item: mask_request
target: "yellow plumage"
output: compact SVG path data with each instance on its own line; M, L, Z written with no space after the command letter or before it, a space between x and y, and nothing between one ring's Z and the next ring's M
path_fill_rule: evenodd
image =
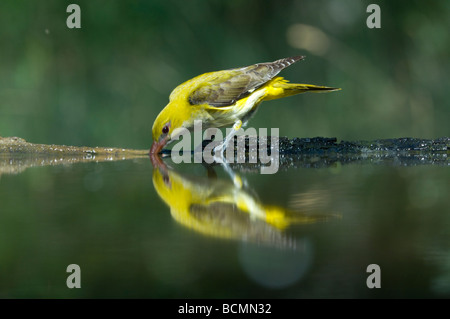
M196 120L201 120L203 128L233 126L238 129L248 121L262 101L271 100L306 92L327 92L339 89L329 87L304 84L290 83L281 77L276 76L281 70L303 58L302 56L297 56L266 63L261 63L245 67L202 74L185 82L174 89L170 96L169 102L157 117L153 125L152 132L154 143L150 153L157 153L172 139L175 129L180 128L192 129Z

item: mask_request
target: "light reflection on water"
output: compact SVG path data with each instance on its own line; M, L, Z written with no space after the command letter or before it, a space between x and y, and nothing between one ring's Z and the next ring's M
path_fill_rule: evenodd
M243 182L241 186L233 182L219 166L209 171L200 165L178 165L168 162L173 169L153 169L149 160L144 158L132 161L78 164L63 166L29 168L14 175L2 174L0 182L0 261L4 270L0 276L0 295L7 297L243 297L305 298L314 297L450 297L450 216L448 195L450 175L446 166L390 167L379 165L343 165L317 169L292 169L267 176L237 172ZM82 289L75 291L65 288L65 266L78 262L83 272ZM381 266L382 288L376 291L366 288L366 266L373 263Z

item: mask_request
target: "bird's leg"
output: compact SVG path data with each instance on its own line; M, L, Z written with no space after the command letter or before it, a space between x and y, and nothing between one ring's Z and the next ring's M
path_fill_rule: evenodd
M217 163L221 163L225 171L230 177L236 187L240 189L244 186L247 186L247 180L243 179L237 174L232 170L229 164L226 160L224 156L224 152L229 143L240 129L244 123L240 120L238 120L234 123L232 131L227 135L222 143L214 148L214 158Z
M216 156L219 155L221 155L222 159L224 157L223 154L228 144L233 138L239 130L242 127L243 123L241 120L237 120L234 124L232 129L230 133L227 135L222 143L214 148L214 152Z

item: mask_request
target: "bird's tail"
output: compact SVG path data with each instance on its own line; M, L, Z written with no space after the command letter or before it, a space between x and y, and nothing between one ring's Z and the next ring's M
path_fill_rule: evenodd
M340 217L340 214L324 213L314 212L314 214L308 214L297 211L286 210L282 208L275 206L265 206L264 209L266 216L266 222L274 226L279 229L284 229L291 225L298 224L307 224L314 223L327 220L334 218Z
M336 88L323 86L319 86L307 84L290 83L286 80L281 77L277 77L270 81L266 87L267 93L263 100L270 100L289 96L307 92L320 93L335 91L342 89Z

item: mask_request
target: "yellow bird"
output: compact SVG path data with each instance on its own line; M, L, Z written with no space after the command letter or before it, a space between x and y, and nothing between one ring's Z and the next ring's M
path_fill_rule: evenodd
M154 167L153 174L153 184L158 195L170 208L171 215L180 224L202 234L220 238L244 240L278 246L285 246L293 243L283 231L293 224L301 225L324 221L337 217L337 214L328 214L316 212L307 214L300 211L293 211L279 206L263 204L251 189L240 188L227 179L220 179L211 168L207 177L188 175L176 171L166 166L159 157L150 157Z
M151 155L157 155L176 135L175 129L180 128L193 129L194 121L201 120L203 128L218 128L232 125L233 129L217 150L223 151L227 144L240 128L247 123L262 101L270 100L307 92L326 92L340 90L336 88L306 84L300 84L290 83L282 77L275 76L281 71L296 62L305 58L304 56L295 56L266 63L260 63L245 67L207 73L198 76L183 83L174 89L170 95L169 102L156 118L152 128L153 142L150 152Z

